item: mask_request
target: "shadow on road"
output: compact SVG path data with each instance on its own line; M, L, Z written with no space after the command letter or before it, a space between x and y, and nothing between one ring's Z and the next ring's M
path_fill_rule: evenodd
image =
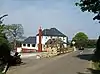
M87 74L85 73L77 72L77 74Z
M86 69L91 73L86 72L88 73L83 73L79 72L76 74L100 74L100 70L96 70L89 68Z
M82 54L75 56L78 57L80 59L84 60L88 60L88 61L92 60L92 58L93 54Z

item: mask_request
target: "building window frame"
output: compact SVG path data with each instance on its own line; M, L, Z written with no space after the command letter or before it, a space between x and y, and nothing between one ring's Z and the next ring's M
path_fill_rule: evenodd
M63 37L63 40L65 40L65 37Z
M35 47L36 45L37 44L32 44L32 47Z
M26 46L26 44L23 44L23 46Z
M52 39L52 36L49 37Z
M47 40L47 35L46 38Z
M30 47L30 44L27 44L27 47Z

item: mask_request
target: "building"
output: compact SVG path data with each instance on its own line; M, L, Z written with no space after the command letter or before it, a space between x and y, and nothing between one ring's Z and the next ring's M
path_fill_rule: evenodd
M42 30L39 30L40 32L35 37L29 37L23 41L23 43L22 43L22 50L23 52L34 52L34 51L38 51L39 49L41 49L40 51L42 50L43 51L45 43L50 39L52 38L60 38L64 43L67 43L68 42L68 37L59 31L59 30L55 28L45 29L42 31ZM41 37L39 37L39 35L41 31ZM66 44L64 45L66 47L68 46ZM39 46L39 44L41 45ZM38 48L41 47L41 48ZM41 44L40 44L41 43Z
M27 38L22 42L22 46L21 49L22 47L22 52L36 52L37 48L36 44L37 46L36 40L36 36L33 37L31 36Z

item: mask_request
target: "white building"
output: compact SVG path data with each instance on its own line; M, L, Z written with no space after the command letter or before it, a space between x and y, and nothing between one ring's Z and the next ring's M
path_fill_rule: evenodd
M27 38L23 41L22 46L22 52L35 52L37 49L36 36L32 37L31 36Z
M67 47L68 37L55 28L50 28L52 29L44 29L42 32L42 40L41 38L42 42L41 40L42 46L43 47L48 40L52 38L59 38L65 43L65 47ZM35 52L33 51L38 50L39 38L39 34L38 34L34 37L29 37L26 39L24 41L22 45L22 51L25 52Z

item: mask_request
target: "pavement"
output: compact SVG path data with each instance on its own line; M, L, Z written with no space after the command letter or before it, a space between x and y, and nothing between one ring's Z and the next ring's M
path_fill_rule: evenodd
M89 68L89 63L91 56L92 51L90 50L84 50L82 54L80 54L80 51L73 52L69 54L66 54L58 56L52 58L36 59L36 57L23 58L23 60L24 64L19 66L13 67L11 67L7 73L8 74L79 74L87 72L87 68Z
M21 53L21 58L27 58L35 56L40 53Z

